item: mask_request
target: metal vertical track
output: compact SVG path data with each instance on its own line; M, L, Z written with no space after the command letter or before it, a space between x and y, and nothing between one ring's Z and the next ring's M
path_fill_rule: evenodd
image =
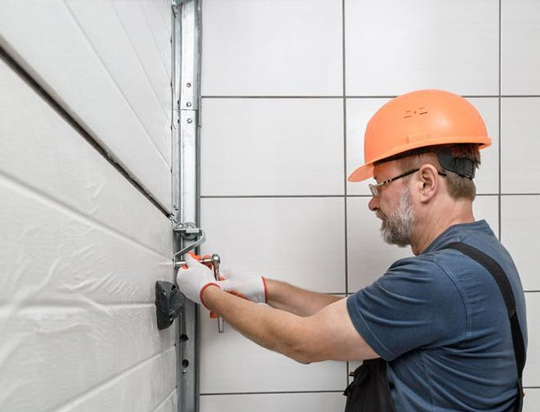
M175 222L194 223L199 227L199 201L200 197L199 180L199 106L200 84L200 4L198 0L172 0L173 19L172 24L172 51L173 69L172 90L173 94L172 135L173 141L172 146L173 154L172 181L173 217ZM182 412L199 412L198 316L196 304L184 298L182 310L176 323L177 343L177 366L178 410ZM175 252L191 243L175 232L174 239Z

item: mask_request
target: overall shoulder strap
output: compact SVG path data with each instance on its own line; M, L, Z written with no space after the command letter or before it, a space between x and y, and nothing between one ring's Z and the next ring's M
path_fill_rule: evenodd
M488 270L496 282L504 299L511 326L513 345L517 368L519 389L518 400L515 411L522 411L522 406L523 391L522 384L522 374L525 363L526 355L524 342L522 333L517 314L515 300L510 283L506 274L500 265L491 257L478 249L464 243L456 242L447 245L442 249L455 249L466 255L480 264L487 270Z

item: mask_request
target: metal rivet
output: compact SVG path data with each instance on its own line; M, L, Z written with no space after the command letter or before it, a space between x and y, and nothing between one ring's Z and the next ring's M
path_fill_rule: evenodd
M187 107L191 107L192 105L192 103L191 102L187 102L186 105Z
M190 88L192 86L191 83L187 82L189 83L186 83L186 87Z

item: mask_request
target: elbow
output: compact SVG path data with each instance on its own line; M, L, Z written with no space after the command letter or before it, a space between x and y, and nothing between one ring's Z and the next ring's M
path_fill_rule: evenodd
M309 346L307 347L301 343L292 348L291 346L288 356L297 362L306 365L316 362L322 361L327 359L322 359L319 352L312 349L315 348Z
M295 361L304 365L308 365L312 363L313 361L311 358L301 354L296 354L289 356Z

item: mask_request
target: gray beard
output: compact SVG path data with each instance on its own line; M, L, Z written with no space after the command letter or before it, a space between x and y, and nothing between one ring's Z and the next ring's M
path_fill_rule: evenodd
M400 247L405 247L412 244L412 235L416 220L413 212L411 195L408 190L404 190L400 196L398 208L395 212L390 215L384 215L380 213L384 219L380 230L384 241L389 244L394 244Z

